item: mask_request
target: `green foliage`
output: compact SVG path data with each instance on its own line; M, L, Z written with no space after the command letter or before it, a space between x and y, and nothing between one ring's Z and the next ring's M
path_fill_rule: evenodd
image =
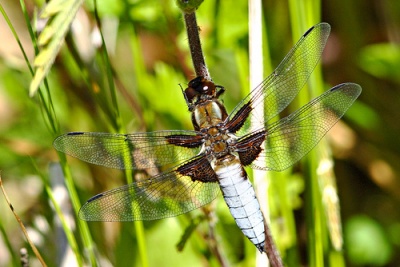
M360 61L359 63L360 67L370 74L379 78L383 78L394 81L400 84L400 46L395 44L389 43L385 43L381 44L376 44L368 46L363 49L360 54Z
M364 215L353 216L346 224L345 231L345 237L347 240L347 248L350 261L358 265L379 266L386 266L393 255L393 250L389 243L385 232L377 222L370 218Z
M49 22L38 37L37 43L42 49L36 57L34 62L35 70L35 75L31 83L29 91L30 96L34 95L47 75L60 49L64 39L78 10L81 6L83 2L82 0L53 0L47 4L40 16L41 19L48 19Z
M255 266L255 249L238 229L221 197L209 207L175 218L141 223L87 223L75 217L82 203L95 194L126 184L129 174L89 165L55 153L52 143L56 135L69 131L137 132L172 129L191 129L190 117L179 84L184 88L193 75L182 15L174 1L138 0L85 2L83 15L77 19L78 31L69 31L72 20L83 1L51 1L43 14L51 18L38 43L35 38L33 12L15 1L5 0L0 5L7 27L2 30L0 70L0 165L2 177L15 209L37 237L35 241L50 267L60 265L58 257L65 252L61 245L62 238L54 233L63 231L74 255L72 260L76 265L153 266L220 266L223 260L234 266ZM377 33L375 23L366 25L376 14L358 12L366 1L356 1L351 5L344 1L334 1L324 4L325 18L320 19L320 1L305 4L300 1L264 1L265 65L276 66L304 31L312 25L329 18L333 30L332 43L328 43L324 67L326 80L322 80L321 71L315 70L320 77L312 78L311 86L304 89L290 110L294 110L334 84L349 81L360 83L364 89L362 97L347 114L344 120L332 134L334 157L338 157L335 168L345 233L344 250L337 251L330 240L336 237L330 231L334 222L339 230L341 221L328 220L332 214L323 201L325 185L335 186L335 175L321 178L321 159L332 159L329 147L326 142L300 165L281 173L268 173L270 184L268 195L271 225L274 237L287 266L343 266L347 255L349 266L381 265L398 266L394 251L399 248L398 186L400 151L398 115L399 48L391 43L367 46L361 37L383 34L383 24ZM248 93L248 11L246 1L195 1L195 6L184 6L185 13L196 10L206 61L214 81L226 87L227 91L223 99L229 111ZM26 245L6 206L0 204L1 226L0 266L17 266L19 248ZM47 78L34 97L28 97L31 80L30 63L36 47L31 43L44 45L42 52L48 56L38 56L42 75L31 89L38 87L43 78ZM57 173L49 169L49 163L60 162L64 174L62 187L53 187ZM95 14L102 23L101 36L97 30ZM66 206L56 198L65 194ZM11 50L19 45L25 55ZM367 213L369 217L353 217L360 213ZM31 8L36 2L28 2Z

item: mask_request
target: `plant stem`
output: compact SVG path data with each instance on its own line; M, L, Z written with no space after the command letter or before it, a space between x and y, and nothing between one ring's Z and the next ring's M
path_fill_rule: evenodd
M262 8L262 4L260 0L249 0L249 66L250 88L255 88L263 79L263 47ZM264 217L265 238L265 243L264 250L268 257L271 266L276 267L283 267L283 263L275 244L268 224L267 219L269 217L267 192L268 190L268 185L267 176L264 171L257 170L253 170L254 181L256 186L257 194ZM257 266L265 266L266 262L265 258L257 256ZM259 114L263 114L263 104L260 104L255 112L259 112Z
M205 62L202 50L201 45L199 34L199 28L197 24L196 15L194 11L189 13L184 13L184 18L186 26L187 33L190 51L193 64L195 70L196 76L201 76L208 80L211 80L211 77L207 68Z
M281 257L276 247L269 227L268 228L268 224L264 218L265 238L265 244L264 249L268 257L271 266L274 267L283 267L284 265Z

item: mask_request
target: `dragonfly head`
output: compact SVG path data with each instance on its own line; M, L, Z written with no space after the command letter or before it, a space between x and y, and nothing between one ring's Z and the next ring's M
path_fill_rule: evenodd
M206 79L202 76L198 76L192 80L188 83L188 87L184 91L184 96L188 106L190 112L195 106L209 100L211 100L219 97L225 90L222 86L216 85L211 81Z

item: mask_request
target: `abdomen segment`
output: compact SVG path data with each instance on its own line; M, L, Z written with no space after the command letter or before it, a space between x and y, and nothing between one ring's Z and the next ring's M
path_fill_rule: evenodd
M215 171L217 175L222 193L231 213L235 220L238 226L249 240L262 252L264 251L265 237L264 219L260 209L259 203L256 197L254 189L249 180L245 171L242 167L238 158L232 155L229 155L235 158L225 161L223 160L215 165Z

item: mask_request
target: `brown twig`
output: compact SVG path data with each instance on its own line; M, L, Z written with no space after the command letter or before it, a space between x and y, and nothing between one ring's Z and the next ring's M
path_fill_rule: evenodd
M193 64L195 70L196 76L201 76L208 80L211 80L211 77L207 68L205 62L202 50L201 45L199 34L199 28L197 24L196 15L194 11L190 13L184 13L184 17L187 33L189 45L190 50Z
M270 229L268 226L268 224L264 218L265 238L265 243L264 250L266 253L272 267L284 267L282 259L275 245Z
M207 208L203 208L203 211L206 215L209 222L208 242L210 246L210 249L216 258L220 265L220 266L225 267L230 265L227 263L227 259L225 258L218 245L217 238L215 234L216 230L215 226L216 222L215 215L215 209L209 210Z
M24 234L28 242L34 253L42 265L42 266L47 267L47 266L40 253L30 238L26 229L22 221L15 211L7 195L2 183L1 174L0 177L0 186L7 203L8 203L8 205L14 215L20 226L20 227Z

